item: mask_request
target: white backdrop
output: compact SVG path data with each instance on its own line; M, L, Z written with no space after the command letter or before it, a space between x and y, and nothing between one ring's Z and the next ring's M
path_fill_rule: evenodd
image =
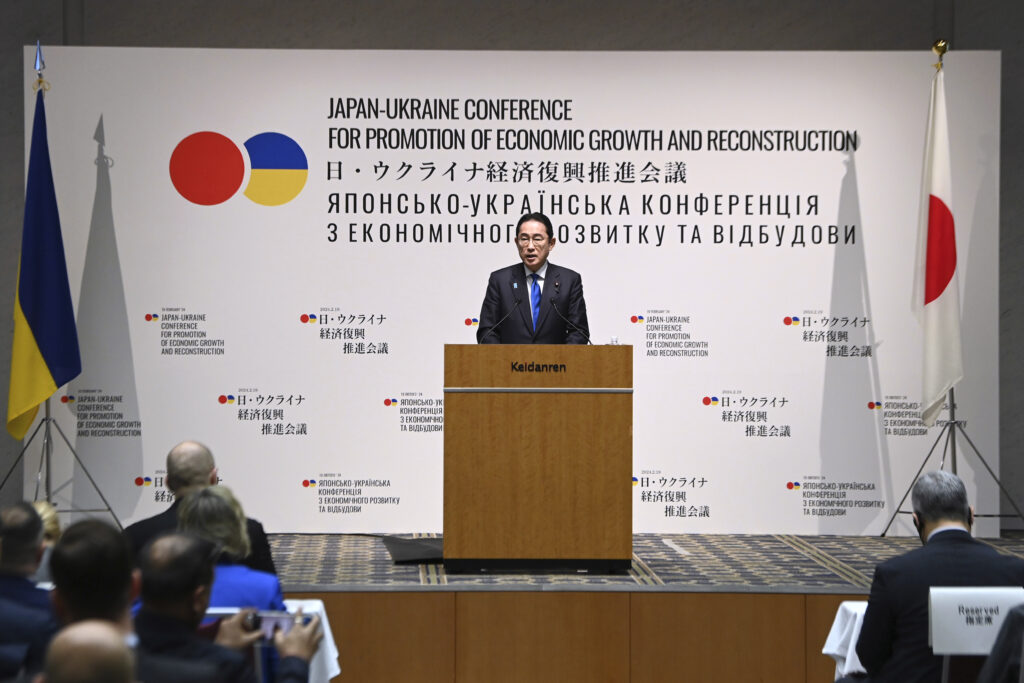
M594 342L634 346L634 527L637 532L879 533L939 433L918 421L921 334L909 307L932 55L928 53L567 53L193 50L47 47L49 140L86 370L55 410L118 516L133 522L165 506L164 455L177 440L196 438L212 446L224 481L271 532L440 531L442 503L442 345L472 342L488 272L516 261L512 227L526 209L551 214L560 240L550 260L582 272ZM962 52L946 59L966 366L957 413L991 466L998 468L997 230L1000 60L998 52ZM269 131L301 149L309 170L276 171L253 137ZM997 488L963 448L958 464L981 513L997 510ZM209 171L210 135L170 166L178 144L196 132L217 132L239 174ZM91 508L97 496L67 468L57 501ZM191 179L195 187L222 191L213 205L196 204L176 188ZM31 49L26 48L26 128L31 126Z

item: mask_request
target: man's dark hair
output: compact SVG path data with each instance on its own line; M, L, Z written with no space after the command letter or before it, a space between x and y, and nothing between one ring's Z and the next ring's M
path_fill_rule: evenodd
M39 514L31 504L26 502L19 502L0 511L0 538L2 538L2 549L0 549L0 565L7 568L20 567L37 562L43 536L43 525Z
M175 533L160 536L146 545L141 552L140 565L142 576L142 598L144 604L164 605L190 599L198 587L212 584L215 559L220 549L212 542L187 534Z
M971 517L965 485L959 477L951 473L940 470L923 474L915 484L912 493L912 508L922 523L927 523L945 519L963 522L966 525L970 525Z
M549 239L553 238L553 226L551 221L545 214L538 212L524 214L519 220L516 227L516 236L518 237L521 227L525 222L532 221L536 221L542 223L545 227Z
M90 519L77 522L68 527L54 546L50 558L50 570L53 581L74 621L89 619L118 620L131 601L133 561L130 545L122 533L109 524L99 520Z

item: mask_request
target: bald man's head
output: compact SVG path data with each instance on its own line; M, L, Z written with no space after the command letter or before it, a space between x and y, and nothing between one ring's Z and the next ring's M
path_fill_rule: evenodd
M134 655L125 642L124 637L111 623L97 620L77 622L60 631L51 642L46 655L44 682L49 683L132 683L135 679Z
M177 495L182 495L186 490L210 485L216 481L215 464L211 451L204 445L195 441L184 441L173 447L167 456L167 487Z
M214 575L214 566L217 547L214 543L198 537L177 533L162 536L147 544L140 555L140 568L142 576L142 600L145 608L197 626L205 613L207 608Z

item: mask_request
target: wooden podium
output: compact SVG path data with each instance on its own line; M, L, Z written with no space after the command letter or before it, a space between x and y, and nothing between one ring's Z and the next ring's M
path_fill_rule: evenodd
M446 570L553 568L583 568L597 571L628 570L632 554L632 346L506 345L445 345L443 558Z

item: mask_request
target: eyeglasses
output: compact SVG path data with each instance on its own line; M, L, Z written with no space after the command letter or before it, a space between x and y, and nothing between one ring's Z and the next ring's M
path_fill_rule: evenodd
M517 241L520 245L524 246L528 245L531 241L538 246L548 241L548 237L543 234L537 234L532 236L524 234L522 234L517 239Z

